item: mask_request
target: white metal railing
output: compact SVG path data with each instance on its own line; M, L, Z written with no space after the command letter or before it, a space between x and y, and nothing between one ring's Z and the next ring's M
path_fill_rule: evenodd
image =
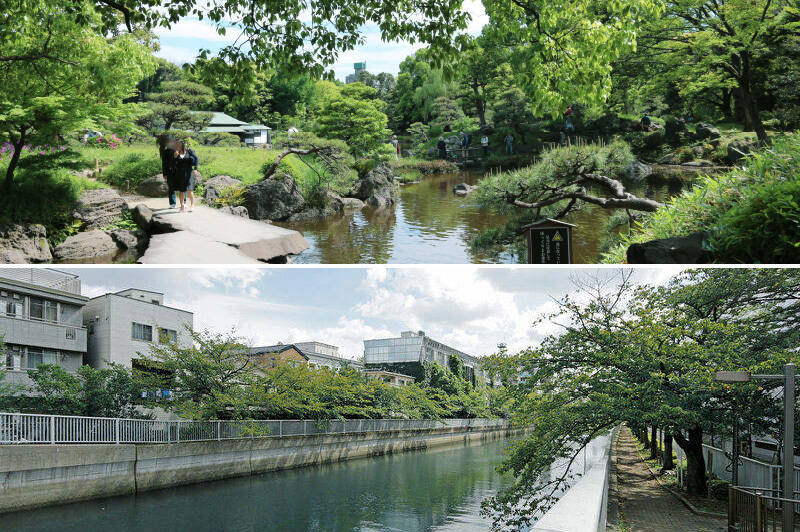
M501 419L456 419L434 420L372 419L334 420L293 420L173 421L11 413L0 413L0 444L14 444L35 443L39 444L74 443L171 443L191 441L201 441L329 434L337 434L442 428L462 428L475 429L508 427L508 422Z
M777 490L782 484L783 467L779 465L766 463L746 457L740 456L738 485L750 488L759 488L765 490ZM732 461L724 450L707 444L703 444L703 449L707 472L722 480L731 481L732 477ZM685 479L686 457L680 446L674 445L677 457L676 466L676 472L679 485L683 486ZM795 466L794 470L795 480L795 486L800 486L800 468Z

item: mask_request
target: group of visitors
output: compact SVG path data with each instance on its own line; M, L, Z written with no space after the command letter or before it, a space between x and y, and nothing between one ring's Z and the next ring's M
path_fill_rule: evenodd
M447 159L447 144L443 136L440 136L436 145L440 159ZM471 142L471 135L467 133L462 132L460 136L460 148L466 153L470 146ZM480 144L484 158L489 156L489 136L484 132L480 139ZM510 132L504 139L505 149L505 153L510 155L513 154L513 137Z
M199 160L195 152L186 145L185 141L177 140L171 135L162 135L157 138L157 143L162 164L162 170L163 176L167 183L169 203L170 208L175 208L179 202L181 214L186 211L185 207L187 195L190 203L188 211L192 213L195 199L194 195L195 179L198 174L197 168ZM176 191L178 195L178 200L176 203Z

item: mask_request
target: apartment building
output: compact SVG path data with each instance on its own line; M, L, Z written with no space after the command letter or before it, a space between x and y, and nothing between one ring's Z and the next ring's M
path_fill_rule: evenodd
M83 363L87 350L87 331L83 324L82 311L89 298L81 296L81 284L78 276L50 269L10 269L0 269L0 335L5 346L5 356L0 360L6 371L6 382L28 386L32 383L26 372L43 364L56 364L70 372L77 372Z
M360 361L343 357L339 353L339 347L316 341L308 342L297 342L290 344L279 343L274 345L254 347L250 349L250 354L269 366L274 366L278 360L289 361L293 363L304 363L313 368L319 368L340 369L346 366L362 371L364 367Z
M88 337L87 354L87 364L97 368L108 368L112 362L129 368L135 366L138 359L150 352L150 347L154 344L177 343L185 346L192 345L190 331L193 326L193 313L164 305L164 297L162 293L138 289L129 289L107 294L88 300L83 310L83 323L86 328Z

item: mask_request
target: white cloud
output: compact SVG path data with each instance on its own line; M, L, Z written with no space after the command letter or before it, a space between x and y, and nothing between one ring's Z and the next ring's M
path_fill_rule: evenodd
M214 23L193 18L183 18L169 28L161 27L155 28L154 33L161 39L191 39L217 43L228 44L234 43L242 31L235 27L226 27L226 35L220 35Z

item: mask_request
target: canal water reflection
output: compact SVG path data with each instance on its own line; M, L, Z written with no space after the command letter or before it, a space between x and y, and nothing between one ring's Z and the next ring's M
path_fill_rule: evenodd
M445 263L515 263L524 260L509 252L500 253L471 249L470 242L478 234L486 229L500 227L508 217L478 207L472 198L455 196L452 187L458 183L476 184L484 174L477 172L458 173L425 177L420 183L401 186L397 205L393 208L374 209L369 207L357 212L348 212L341 216L308 223L279 224L302 232L311 247L292 259L296 263L323 263L327 264L372 263L438 264ZM605 233L604 223L613 212L593 205L587 205L584 209L566 220L579 226L574 233L574 254L576 263L597 263ZM648 182L627 185L629 192L663 201L681 191L681 180L673 179L654 183Z
M451 447L372 458L149 492L134 496L111 498L11 514L0 517L2 531L79 531L100 530L153 532L187 530L192 532L219 531L400 531L408 532L485 531L490 529L490 521L480 516L480 501L496 492L512 478L500 476L495 470L507 441L500 440L478 445Z

